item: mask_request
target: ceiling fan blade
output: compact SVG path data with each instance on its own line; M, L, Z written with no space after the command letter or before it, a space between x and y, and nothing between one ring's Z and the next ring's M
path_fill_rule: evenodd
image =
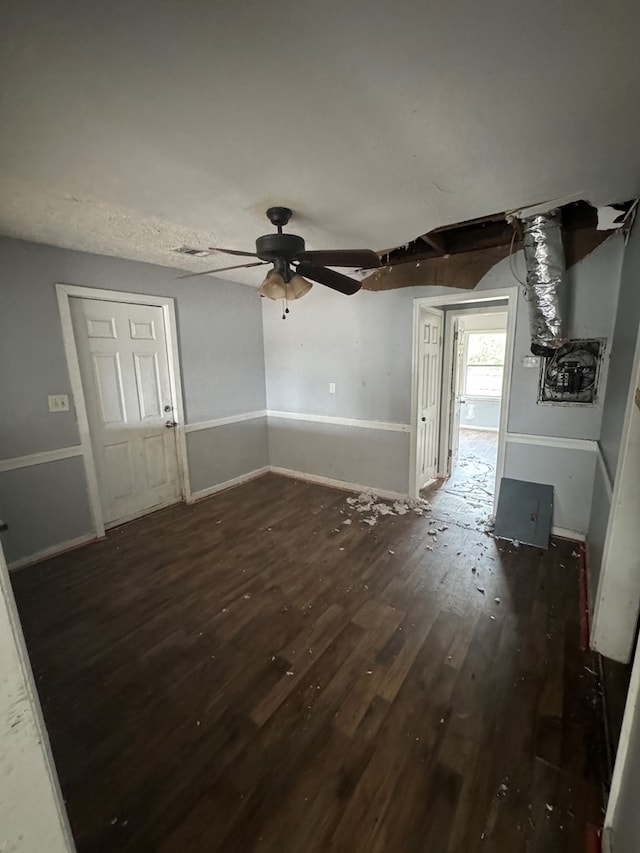
M303 277L317 282L346 295L353 295L361 289L361 282L355 280L333 270L320 266L315 266L305 263L298 264L296 272Z
M265 261L258 261L258 262L229 266L228 267L212 269L185 274L176 277L176 279L186 279L218 272L230 270L254 267L261 266L269 263Z
M370 250L318 250L316 251L305 251L296 256L296 260L316 266L325 266L348 267L367 269L380 267L381 263L379 256L374 252Z
M210 251L215 251L224 253L236 256L253 257L257 257L257 254L254 252L247 252L239 250L235 250L227 249L216 247L208 247Z

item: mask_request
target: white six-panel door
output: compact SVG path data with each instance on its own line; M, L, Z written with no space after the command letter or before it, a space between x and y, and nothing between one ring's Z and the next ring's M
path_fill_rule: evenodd
M174 420L163 313L161 307L71 297L70 305L97 474L105 526L112 526L179 500L181 495L175 433L171 425Z
M437 459L438 453L443 340L442 332L443 322L443 311L420 307L418 353L418 422L417 426L418 488L422 487L437 475Z

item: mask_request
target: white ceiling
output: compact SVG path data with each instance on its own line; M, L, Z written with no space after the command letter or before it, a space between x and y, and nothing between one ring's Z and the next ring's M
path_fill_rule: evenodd
M640 6L637 0L526 3L515 0L386 0L190 0L110 0L102 3L41 0L9 0L0 14L0 233L78 249L192 269L224 265L228 258L186 259L169 251L179 245L219 245L252 250L255 237L272 229L263 213L273 203L287 203L297 214L291 225L306 238L308 248L351 247L388 248L442 225L551 198L585 197L599 204L630 198L640 191L640 64L637 60ZM225 275L249 283L259 278L258 272Z

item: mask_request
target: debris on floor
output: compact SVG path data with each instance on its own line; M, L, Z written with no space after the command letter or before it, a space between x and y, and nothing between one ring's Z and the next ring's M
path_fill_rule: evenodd
M410 512L422 516L431 511L431 504L423 498L396 500L391 504L378 498L373 494L363 492L356 496L349 497L345 500L349 507L367 516L361 520L369 526L374 526L382 516L389 516L404 515ZM344 523L352 523L349 518Z

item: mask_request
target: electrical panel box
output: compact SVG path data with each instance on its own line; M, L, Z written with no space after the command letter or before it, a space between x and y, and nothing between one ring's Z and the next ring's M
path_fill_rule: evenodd
M581 339L569 341L552 356L541 359L538 402L559 405L594 405L597 400L597 393L601 362L605 348L605 339Z

